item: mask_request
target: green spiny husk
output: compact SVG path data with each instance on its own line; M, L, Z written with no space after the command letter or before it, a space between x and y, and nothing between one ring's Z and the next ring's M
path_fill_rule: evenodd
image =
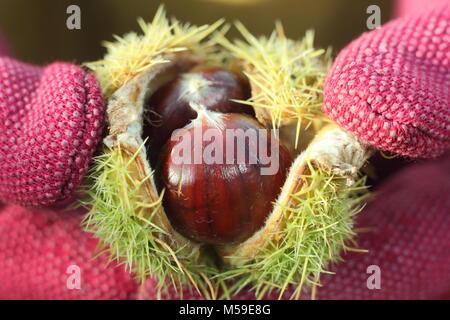
M181 248L175 251L166 243L160 239L166 232L152 221L153 216L158 210L161 205L162 196L154 203L150 203L141 197L139 191L146 179L137 181L131 177L129 167L139 151L127 161L122 156L123 150L119 147L115 149L108 149L106 146L101 155L94 158L94 163L87 178L88 185L82 189L85 196L82 204L90 209L82 224L85 230L92 233L96 238L100 239L103 252L107 252L111 261L115 260L120 264L124 264L128 272L134 273L141 282L150 276L158 278L158 290L164 290L170 284L182 294L182 287L193 289L208 298L215 298L217 288L208 279L209 275L217 273L207 260L196 264L194 254ZM145 208L152 208L152 215L145 217L141 213Z
M287 221L285 229L277 231L275 238L282 240L262 249L254 260L232 269L217 265L206 255L202 255L203 260L196 259L196 254L185 248L175 250L163 241L166 231L156 224L152 219L161 207L162 194L157 201L150 203L148 199L143 199L140 190L147 179L152 179L151 175L140 181L131 178L129 167L139 152L123 157L124 150L119 147L112 149L104 148L91 167L86 186L82 189L87 198L81 203L90 209L83 222L84 228L100 240L104 252L109 253L110 260L122 264L142 281L152 275L158 279L158 288L163 291L172 285L182 294L181 287L188 287L211 299L217 297L219 288L223 291L221 298L230 298L245 287L251 288L259 299L274 290L278 290L281 298L291 284L295 288L289 298L299 298L304 287L314 287L320 284L320 274L327 272L328 263L339 260L339 255L354 235L353 227L354 217L362 208L361 203L368 195L364 177L348 188L343 179L311 166L308 174L298 178L307 181L306 187L291 195L294 200L283 210ZM113 43L107 43L108 52L104 59L88 65L96 74L107 97L139 73L158 64L168 62L163 59L164 53L190 51L198 55L207 56L207 61L221 61L225 58L233 57L242 61L249 77L253 82L259 93L252 97L252 101L240 101L270 111L272 127L278 127L284 118L297 124L295 146L299 139L300 127L316 120L328 121L321 112L323 81L331 61L330 51L313 49L313 32L308 32L303 40L295 42L286 38L280 24L270 37L254 38L240 23L236 24L245 41L228 42L224 36L226 29L218 30L221 20L210 26L197 27L167 19L162 6L158 11L153 22L149 24L140 23L144 35L129 34ZM214 54L218 44L222 45L221 50ZM144 216L143 211L153 212Z
M255 292L256 297L260 299L274 290L278 290L280 300L290 285L293 289L289 299L299 299L303 289L316 287L320 285L320 277L322 273L329 273L327 269L330 263L340 260L340 254L342 250L351 249L346 245L356 235L353 228L355 215L362 210L364 201L370 195L365 184L366 178L362 176L352 187L347 187L345 179L331 174L321 169L317 169L310 165L309 169L310 173L301 177L303 181L307 182L306 186L291 196L296 204L284 208L284 215L287 220L285 227L277 232L275 238L281 239L276 243L272 243L266 248L262 248L256 258L251 262L224 272L215 277L223 281L235 280L229 292L237 293L245 288L249 288Z
M159 239L165 231L152 222L152 216L144 218L140 213L145 208L151 207L155 213L161 205L162 194L158 201L150 204L139 198L139 190L144 182L131 179L128 168L135 155L128 160L123 159L121 148L109 149L105 148L104 152L95 159L89 177L89 187L85 188L86 200L82 203L90 209L83 222L85 230L94 234L101 242L110 259L122 264L142 281L152 275L158 279L158 289L164 292L171 284L182 295L182 286L196 291L208 299L216 299L220 287L222 291L221 299L228 299L245 288L253 290L257 298L261 298L275 290L279 290L279 298L283 297L289 285L295 288L289 298L298 299L304 288L320 285L320 275L327 272L327 266L332 262L338 261L342 250L347 248L346 243L354 237L355 233L353 229L354 217L362 208L362 203L369 195L365 182L365 177L361 178L352 187L346 187L344 178L336 177L329 173L311 166L308 174L301 177L308 185L292 195L293 204L283 209L287 221L285 229L278 231L276 236L280 241L262 249L254 260L239 267L231 268L218 267L213 261L204 256L204 260L196 261L190 252L185 251L181 248L175 251Z
M276 23L276 28L269 37L264 36L254 37L241 22L234 24L242 36L243 40L238 39L230 42L223 34L217 35L217 41L237 59L243 64L244 72L252 84L253 88L252 101L238 101L244 104L248 104L254 107L259 108L270 114L270 121L264 117L257 119L263 123L268 122L273 128L279 128L283 122L292 122L298 124L296 142L298 138L301 125L307 126L314 121L329 121L321 112L323 83L327 72L331 64L331 50L316 49L314 45L314 34L312 30L306 32L305 36L299 40L293 40L286 37L281 23Z

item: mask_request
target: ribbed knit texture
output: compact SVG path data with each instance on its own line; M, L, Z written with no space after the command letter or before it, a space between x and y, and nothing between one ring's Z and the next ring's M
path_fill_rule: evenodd
M80 68L71 64L57 63L42 69L2 57L0 42L0 197L5 203L0 203L0 299L157 299L154 280L149 280L144 287L139 287L128 273L115 263L108 264L104 255L94 259L97 241L78 227L84 211L66 211L59 209L27 209L10 203L18 203L29 206L52 204L70 195L85 172L103 123L103 106L97 82ZM420 17L392 22L379 30L363 35L340 54L327 80L324 110L340 124L361 138L383 149L414 157L435 157L448 147L449 117L448 91L449 77L448 72L450 27L448 9L439 8ZM371 229L358 235L356 242L369 253L348 253L343 255L344 261L330 267L336 274L322 276L322 287L317 290L317 299L423 299L450 298L450 153L438 159L412 165L386 180L380 187L375 198L358 217L358 227ZM375 264L381 269L381 290L367 289L367 268ZM80 290L69 288L70 266L77 266L80 271ZM253 298L252 292L242 292L235 299ZM170 292L161 298L178 299L177 293ZM199 298L186 292L184 298Z
M339 53L326 80L323 110L337 123L361 139L375 146L379 149L411 157L429 158L438 156L450 147L450 6L439 6L433 10L420 12L417 16L401 18L393 21L381 28L364 34Z
M97 81L93 75L87 73L80 67L65 63L54 63L44 68L22 63L7 57L0 57L0 201L28 206L40 206L49 205L71 196L86 172L94 150L101 136L104 119L104 103Z
M0 299L129 299L134 298L137 287L130 274L126 272L123 267L118 267L116 263L107 264L107 260L104 255L93 259L98 241L79 229L83 211L54 211L46 209L27 209L14 205L0 206ZM76 270L80 271L79 286L77 290L75 276L79 275Z

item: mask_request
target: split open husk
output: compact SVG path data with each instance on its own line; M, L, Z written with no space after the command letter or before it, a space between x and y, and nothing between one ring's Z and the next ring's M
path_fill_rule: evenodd
M144 33L143 37L132 34L108 44L108 53L105 59L88 65L97 73L108 101L107 106L108 135L104 140L101 154L95 160L86 192L90 198L86 203L90 210L84 222L85 227L104 243L112 258L125 264L143 279L151 275L159 277L161 289L170 284L177 286L190 285L210 298L217 297L217 289L231 282L230 290L224 290L229 298L232 293L249 286L261 297L271 290L278 289L281 297L289 285L294 284L298 288L290 298L298 298L303 284L317 285L328 264L339 259L339 254L354 235L353 220L367 194L359 171L371 153L371 148L329 121L320 111L323 80L330 62L329 55L323 50L314 50L312 32L299 42L285 37L280 24L270 37L254 38L241 24L237 25L246 41L229 42L219 28L220 22L210 26L199 27L183 25L175 20L169 22L160 8L153 22L148 25L141 23ZM212 252L202 244L188 240L173 229L166 215L153 179L153 169L149 164L143 131L146 115L145 102L161 85L197 64L220 63L230 65L230 58L234 67L238 66L249 79L252 89L252 99L241 102L254 109L258 120L268 128L280 128L280 137L295 158L285 183L263 227L251 237L240 244L214 247ZM167 36L157 44L151 36ZM329 238L322 241L326 228L330 228ZM215 253L223 263L214 262ZM137 67L131 68L134 60Z

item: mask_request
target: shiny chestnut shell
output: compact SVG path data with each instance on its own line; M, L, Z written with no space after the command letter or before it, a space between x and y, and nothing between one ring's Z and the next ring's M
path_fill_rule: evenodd
M159 164L159 186L165 189L163 202L166 213L174 228L183 235L195 241L212 244L222 244L239 243L248 238L263 226L265 220L273 208L273 203L276 199L284 183L291 160L287 150L276 141L277 151L274 157L279 163L278 169L275 174L267 175L261 175L262 164L260 161L256 146L247 139L244 144L234 143L234 156L239 152L244 152L246 156L244 162L226 163L226 155L229 149L225 147L231 138L226 134L227 129L241 129L254 131L259 138L260 130L267 130L254 119L248 116L239 114L225 114L209 113L219 119L219 125L203 114L182 130L180 137L192 139L196 128L202 127L203 133L210 128L222 133L222 142L224 147L222 157L222 163L181 163L174 161L175 146L181 142L181 138L176 141L169 140L163 151ZM266 138L267 150L271 150L272 140ZM203 142L202 147L203 151L211 141ZM250 156L255 156L259 161L250 161Z
M180 74L174 79L164 85L155 92L151 96L146 103L146 108L149 112L147 117L149 124L146 129L145 135L152 137L149 143L150 154L158 154L161 148L170 137L173 131L183 127L191 120L196 118L197 113L191 106L191 104L200 105L209 110L224 113L244 113L254 116L254 110L249 106L232 101L233 100L246 100L250 98L251 94L251 89L248 80L241 74L216 66L198 66L185 73Z

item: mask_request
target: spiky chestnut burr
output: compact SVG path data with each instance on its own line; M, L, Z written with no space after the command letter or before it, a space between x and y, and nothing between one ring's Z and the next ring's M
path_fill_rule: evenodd
M152 137L149 143L150 154L157 154L161 148L170 137L174 130L184 127L190 120L195 119L197 112L190 105L191 103L204 106L208 110L226 113L244 113L254 116L253 108L232 100L247 100L251 95L249 82L243 75L217 66L197 66L188 72L181 74L171 81L165 84L154 93L147 102L147 108L150 112L148 117L149 125L145 133L146 136Z
M104 152L95 162L91 175L95 184L87 191L95 196L90 203L91 210L86 218L86 229L100 239L115 259L120 259L144 281L150 274L159 280L159 288L166 289L168 283L175 284L179 291L186 285L197 289L205 298L216 299L216 288L229 280L233 280L233 286L224 290L226 298L231 298L233 293L249 285L259 299L267 293L280 289L280 298L288 287L296 288L291 298L298 298L303 286L315 286L330 262L336 261L347 240L355 236L352 229L354 215L360 211L364 181L358 178L358 170L367 158L367 147L342 130L326 130L329 134L318 133L326 122L321 113L323 80L330 62L330 55L314 48L312 31L299 41L287 39L280 23L270 36L255 37L241 24L236 24L244 39L230 42L218 28L223 21L200 27L168 19L161 7L150 24L140 21L143 35L130 34L113 43L108 43L108 52L104 59L89 64L99 79L108 102L107 114L109 123ZM146 103L161 86L196 65L218 64L226 67L237 66L251 84L252 97L245 102L253 107L257 119L266 128L280 128L280 138L291 151L295 147L295 158L272 211L260 229L243 242L224 245L212 245L205 251L205 244L188 239L175 230L169 220L163 200L155 185L157 173L148 156L159 155L144 147L154 138L145 133L149 109ZM220 268L210 264L212 256L220 258L224 263ZM311 136L306 139L300 128L311 128ZM282 139L285 131L294 139ZM355 180L359 182L349 187L345 184ZM363 157L354 157L361 152Z
M185 236L199 242L213 244L239 243L247 239L263 226L265 220L273 209L273 205L284 183L291 160L287 150L270 134L270 130L266 129L254 119L246 115L238 114L223 114L204 110L199 112L198 117L183 129L174 132L174 136L165 147L159 164L160 184L165 190L163 204L170 221L176 230ZM271 171L264 172L263 167L273 166ZM268 160L267 156L273 161L269 164ZM193 150L190 155L185 152Z

